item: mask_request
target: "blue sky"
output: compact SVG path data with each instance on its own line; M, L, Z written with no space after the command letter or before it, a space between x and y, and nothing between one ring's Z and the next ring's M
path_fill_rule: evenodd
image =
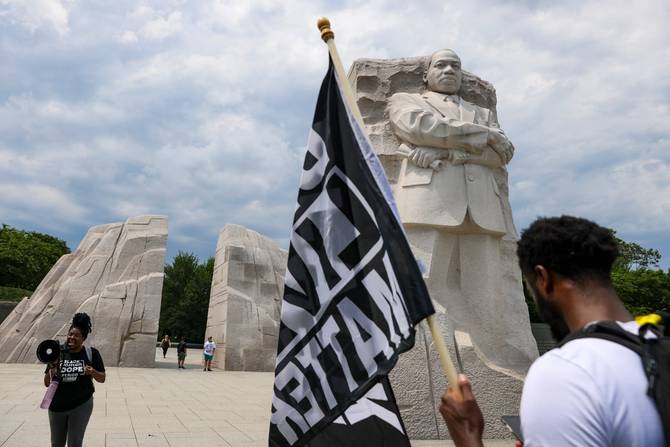
M453 47L461 56L464 68L492 82L497 89L499 120L517 148L510 166L510 197L518 230L540 215L576 214L616 229L622 238L662 250L664 268L670 264L670 57L670 4L666 1L577 1L545 2L444 1L402 2L381 0L332 2L300 0L281 2L263 0L243 2L163 0L151 1L0 0L0 222L62 237L73 250L90 226L122 220L138 214L167 214L169 219L168 258L183 249L204 258L213 255L219 229L226 223L242 224L287 245L301 161L318 89L327 65L327 53L314 24L318 15L330 16L345 67L357 58L381 58L423 55L443 47Z

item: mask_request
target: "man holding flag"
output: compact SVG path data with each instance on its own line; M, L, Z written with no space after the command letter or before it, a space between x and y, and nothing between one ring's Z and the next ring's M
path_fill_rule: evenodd
M647 370L636 350L614 341L619 337L590 337L580 331L610 322L618 333L628 334L638 340L639 323L633 319L614 289L611 276L612 266L618 255L618 246L610 230L586 219L569 216L536 219L522 234L518 246L519 265L540 314L550 327L559 347L548 352L534 362L529 371L524 386L520 411L522 435L526 446L622 447L639 446L658 447L670 444L670 438L665 443L663 429L670 436L670 429L662 419L668 393L661 383L668 366L655 350L645 351L654 358L653 368ZM443 394L440 410L457 447L481 447L484 421L467 379L461 375L458 388L451 388ZM650 334L651 343L661 347L660 340ZM462 396L454 396L454 389L460 389Z

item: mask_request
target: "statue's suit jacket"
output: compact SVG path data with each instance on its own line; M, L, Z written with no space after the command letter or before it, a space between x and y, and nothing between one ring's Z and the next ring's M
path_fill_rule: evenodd
M443 159L441 170L435 171L430 168L420 168L405 158L402 164L397 186L396 195L400 217L404 224L424 225L451 228L456 231L463 223L468 212L476 225L486 232L504 234L506 230L499 190L491 167L468 162L457 166ZM487 145L489 128L499 128L495 113L488 109L480 107L458 98L458 104L448 105L443 94L429 91L423 94L396 93L390 98L388 107L390 119L398 138L412 147L420 146L455 150L499 160L499 166L503 166L512 158L513 147L501 155Z

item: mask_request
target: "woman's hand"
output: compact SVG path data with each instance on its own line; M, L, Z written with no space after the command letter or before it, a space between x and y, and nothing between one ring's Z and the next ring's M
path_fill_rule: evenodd
M100 372L96 370L92 367L92 366L89 365L85 366L85 375L92 376L90 377L94 378L97 382L104 383L106 376L104 372Z
M45 386L48 387L50 384L56 369L57 369L58 365L57 363L55 364L49 364L48 367L47 371L45 372L43 381Z

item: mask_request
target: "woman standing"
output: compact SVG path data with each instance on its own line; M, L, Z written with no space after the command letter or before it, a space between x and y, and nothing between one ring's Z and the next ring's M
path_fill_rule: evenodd
M171 342L169 336L166 334L163 339L161 343L161 347L163 351L163 355L165 359L166 358L166 354L170 346Z
M92 412L94 387L92 378L101 383L105 382L105 370L103 361L98 350L94 348L84 348L83 343L91 331L91 319L86 313L77 313L74 317L67 336L67 345L58 363L48 365L44 377L44 385L48 387L52 380L60 380L49 409L49 417L52 447L64 447L67 441L68 447L78 447L82 446L86 428Z

